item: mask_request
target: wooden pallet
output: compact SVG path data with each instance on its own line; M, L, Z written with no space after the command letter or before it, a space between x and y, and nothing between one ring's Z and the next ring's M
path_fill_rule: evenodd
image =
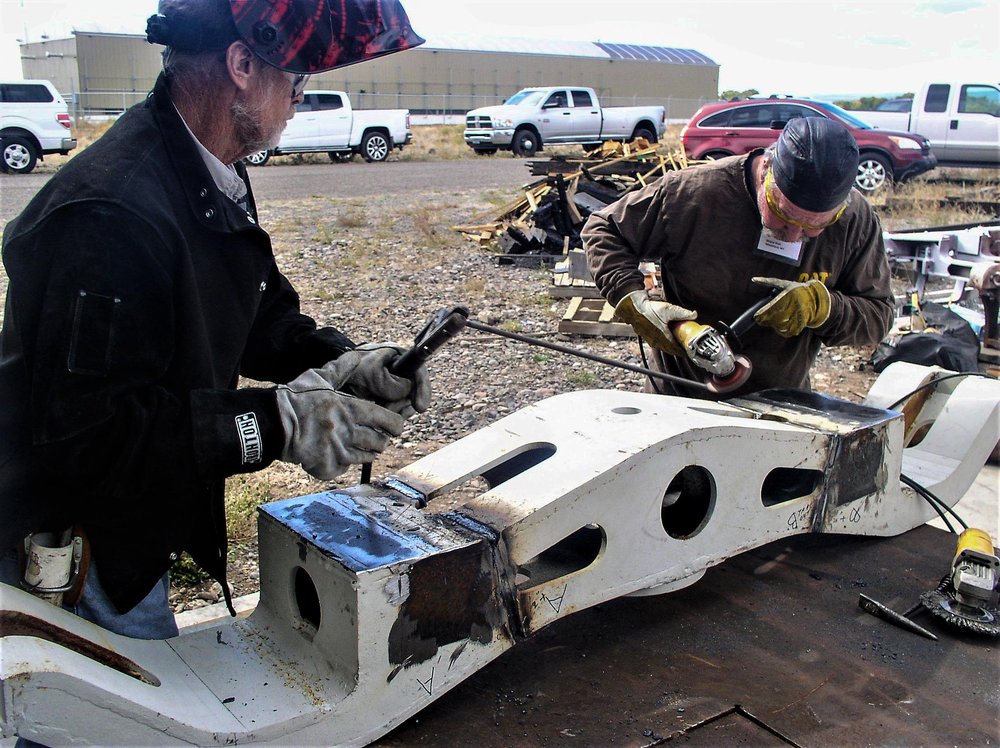
M588 298L596 298L600 296L586 263L584 252L580 250L571 250L566 253L564 260L556 264L552 273L552 286L549 291L549 295L555 298L571 298L577 296Z
M551 286L548 290L548 295L554 298L566 298L581 297L591 299L602 297L593 282L570 278L566 273L553 273Z
M558 326L558 332L596 336L619 337L634 337L635 333L630 325L614 321L614 308L602 298L585 298L581 296L571 298L569 306Z

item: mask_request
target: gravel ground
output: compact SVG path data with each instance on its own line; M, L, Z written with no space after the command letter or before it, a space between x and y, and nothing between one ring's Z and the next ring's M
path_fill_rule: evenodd
M389 340L406 344L440 308L461 303L478 320L506 330L553 341L603 356L641 365L637 343L633 339L562 335L556 332L569 300L549 296L553 276L547 268L499 265L492 249L480 247L450 228L455 225L483 223L517 195L517 186L535 180L520 160L472 159L455 162L356 164L271 165L251 171L260 204L261 224L271 233L279 265L301 294L303 309L321 324L337 326L357 342ZM373 478L380 478L526 405L569 390L598 388L641 389L642 375L468 329L430 361L434 400L428 412L415 416L373 467ZM297 466L277 462L264 471L231 479L227 494L231 530L230 581L236 596L258 590L255 507L261 503L359 483L360 469L354 466L332 483L316 481ZM865 363L871 351L842 348L824 350L814 371L814 387L822 392L860 402L875 377ZM177 612L218 602L221 589L183 559L173 572L172 601ZM0 229L48 179L52 169L25 176L0 178L4 199L0 211ZM6 293L6 276L0 268L0 296Z
M357 342L389 340L407 344L437 309L456 304L466 306L478 321L641 366L638 349L633 339L562 335L556 332L569 300L550 297L552 272L541 267L524 268L498 264L496 255L449 229L454 225L472 223L511 198L510 191L455 190L375 197L336 198L315 196L305 199L268 201L261 209L261 224L271 231L280 267L300 292L303 309L321 324L337 326ZM643 376L613 367L467 329L429 362L434 396L431 409L410 419L404 432L373 466L373 477L377 479L528 404L570 390L600 388L641 389ZM296 466L277 463L252 477L233 479L230 488L230 506L256 503L358 484L361 473L355 466L332 483L316 481ZM842 348L825 350L814 373L816 390L860 402L874 377L866 364L870 350ZM233 544L229 577L236 596L257 591L256 545L251 521ZM173 601L177 612L218 601L219 587L211 583L184 584L183 575L175 575Z

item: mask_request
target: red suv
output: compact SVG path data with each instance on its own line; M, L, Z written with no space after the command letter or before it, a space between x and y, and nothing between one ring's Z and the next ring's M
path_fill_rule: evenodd
M785 124L794 117L826 117L842 124L851 131L859 148L860 156L856 186L866 194L873 193L887 183L902 182L936 167L937 159L930 151L928 140L922 136L904 132L873 128L847 111L833 104L805 99L769 98L739 100L709 104L701 107L682 130L681 139L688 157L694 159L718 158L747 153L756 148L767 147L775 142Z

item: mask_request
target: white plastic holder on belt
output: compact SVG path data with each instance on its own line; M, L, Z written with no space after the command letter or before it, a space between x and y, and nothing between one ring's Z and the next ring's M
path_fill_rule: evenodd
M24 546L27 561L23 581L24 588L38 597L56 605L61 605L64 593L71 589L77 581L83 552L83 540L81 536L72 534L71 529L62 533L44 532L30 534L24 538Z

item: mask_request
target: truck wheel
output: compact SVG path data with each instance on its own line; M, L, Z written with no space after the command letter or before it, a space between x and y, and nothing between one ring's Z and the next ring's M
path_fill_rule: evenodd
M385 161L388 157L391 146L388 138L384 133L375 131L367 133L362 139L361 148L361 152L366 161L370 162L375 161Z
M533 157L537 152L539 148L539 143L537 135L531 129L520 129L515 132L512 143L511 149L516 156L523 157Z
M658 139L655 133L649 129L641 126L634 131L632 140L643 138L651 144L657 143Z
M861 154L855 185L863 194L869 195L874 193L880 189L891 185L893 180L893 171L891 165L885 157L875 154Z
M246 156L246 161L251 164L257 166L262 166L268 162L270 158L270 151L266 150L263 150Z
M25 174L29 173L34 169L37 159L37 152L28 140L19 136L8 136L0 139L2 151L0 155L0 167L4 172Z

